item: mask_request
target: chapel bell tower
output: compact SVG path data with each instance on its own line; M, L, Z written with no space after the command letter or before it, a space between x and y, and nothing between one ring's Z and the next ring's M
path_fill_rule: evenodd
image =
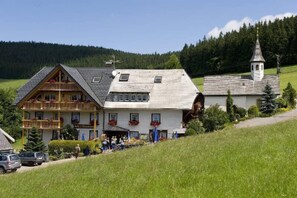
M258 26L257 29L257 38L256 43L254 49L252 58L250 59L251 67L251 76L254 81L261 81L264 76L264 64L265 60L262 55L261 49L258 36Z

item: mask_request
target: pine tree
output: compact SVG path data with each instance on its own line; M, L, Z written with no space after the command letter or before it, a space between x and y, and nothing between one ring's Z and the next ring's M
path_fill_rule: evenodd
M36 129L37 128L33 127L29 135L27 142L24 147L24 150L29 151L42 152L46 151L46 148L43 141L42 140L40 134Z
M234 119L233 103L233 98L232 98L230 90L229 89L227 93L228 93L226 101L226 111L228 115L230 121L233 121Z
M276 103L275 101L276 97L273 91L271 86L267 83L263 91L265 93L262 95L261 102L261 106L260 111L265 114L271 114L275 112L276 108Z
M296 96L296 91L292 86L290 82L286 85L288 86L283 90L283 94L282 97L287 103L289 107L294 108L296 107L296 100L295 102Z

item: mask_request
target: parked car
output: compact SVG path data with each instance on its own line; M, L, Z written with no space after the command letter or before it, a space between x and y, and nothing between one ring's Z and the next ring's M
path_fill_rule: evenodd
M18 155L16 154L0 154L0 174L1 174L5 173L9 171L14 172L19 168L21 167L21 161Z
M19 156L21 160L22 165L38 165L36 164L41 165L43 163L44 159L44 153L42 152L31 152L27 151L29 152L21 152L19 155Z

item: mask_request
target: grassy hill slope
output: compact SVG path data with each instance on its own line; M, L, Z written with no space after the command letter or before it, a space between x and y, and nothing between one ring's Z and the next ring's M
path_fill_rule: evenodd
M20 87L25 84L28 80L26 79L0 79L0 89L11 88L16 89Z
M294 120L276 125L249 129L232 129L193 137L183 138L115 153L108 155L101 155L94 157L24 173L12 174L0 177L0 193L10 197L129 197L254 197L297 197L297 173L296 165L297 161L297 124Z

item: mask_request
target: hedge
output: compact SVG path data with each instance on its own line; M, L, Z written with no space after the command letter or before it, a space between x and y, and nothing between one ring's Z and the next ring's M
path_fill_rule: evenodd
M97 140L88 141L76 140L53 140L49 142L48 147L49 151L49 155L54 155L57 153L54 151L60 151L62 148L64 153L74 153L76 145L79 144L81 149L81 153L88 145L90 149L90 153L93 153L98 152L98 148L102 147L101 146L101 142Z

